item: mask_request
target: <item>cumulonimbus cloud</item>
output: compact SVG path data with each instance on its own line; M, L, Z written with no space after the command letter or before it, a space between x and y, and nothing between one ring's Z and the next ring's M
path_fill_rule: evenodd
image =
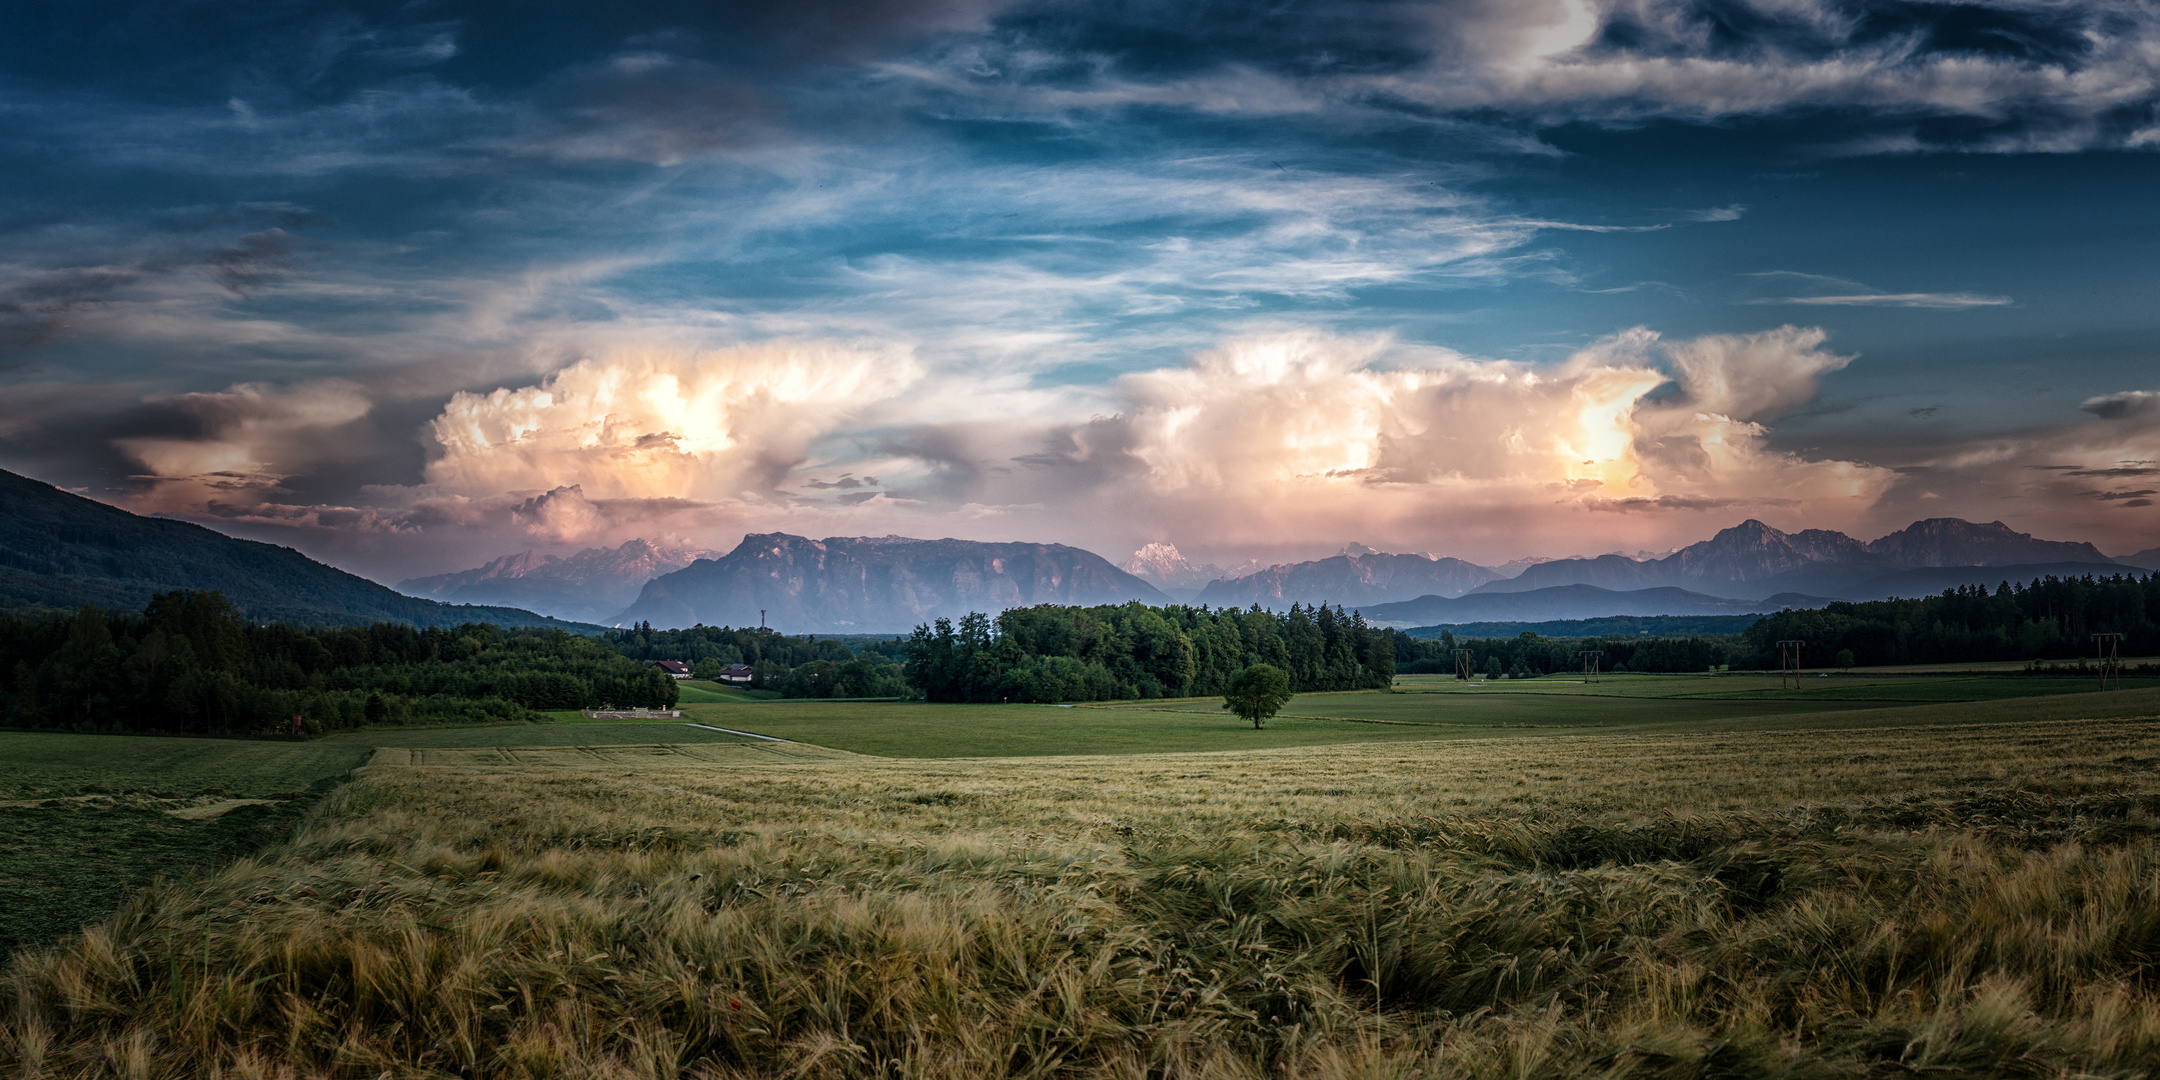
M729 532L782 528L819 534L965 531L986 538L1060 540L1110 550L1149 537L1228 559L1338 545L1346 539L1502 561L1571 531L1599 540L1570 547L1670 546L1747 515L1788 527L1862 528L1899 490L1953 513L1940 491L2091 507L2096 521L2149 507L2149 463L2160 456L2160 394L2130 390L2085 401L2090 419L1890 469L1871 463L1794 454L1770 445L1771 426L1817 398L1820 381L1850 364L1818 328L1789 327L1671 341L1641 327L1593 343L1556 365L1473 358L1444 349L1303 329L1272 329L1229 340L1176 365L1130 373L1087 399L1015 396L989 414L936 388L955 386L902 347L806 341L701 349L630 343L601 348L527 385L453 395L425 430L434 450L421 485L378 490L370 507L279 505L278 482L318 434L367 413L367 399L349 383L308 384L282 391L251 385L166 402L194 432L120 443L157 482L157 507L268 524L583 544L662 534L725 547Z
M955 513L1016 537L1117 545L1136 532L1163 532L1197 548L1335 542L1348 535L1430 549L1480 529L1515 528L1570 512L1619 511L1624 519L1603 528L1655 542L1673 530L1700 529L1700 514L1740 510L1820 524L1852 520L1891 480L1889 472L1856 462L1810 459L1768 448L1765 426L1814 398L1817 381L1851 360L1826 349L1822 330L1787 328L1669 342L1641 328L1596 343L1556 366L1476 359L1440 349L1298 329L1251 334L1198 353L1182 365L1127 374L1090 403L1046 397L1032 414L986 417L920 388L941 385L904 350L802 342L699 350L633 347L602 349L528 386L456 394L427 428L436 449L423 485L405 492L409 513L564 542L595 542L662 528L793 528L847 532L946 530ZM851 468L881 478L873 483L831 481ZM1072 409L1115 409L1080 421Z
M769 490L804 458L810 444L859 412L900 392L923 374L909 350L799 342L739 346L700 351L653 347L623 347L575 362L531 386L455 394L427 430L438 451L425 470L430 491L476 497L542 492L572 484L588 499L728 499Z
M1827 350L1822 330L1784 327L1764 332L1669 342L1642 328L1613 336L1551 367L1469 358L1452 352L1301 330L1252 335L1195 356L1184 366L1130 374L1116 385L1120 413L1056 428L1041 448L1017 459L1028 471L1013 487L1066 492L1051 505L1092 501L1146 522L1156 537L1217 553L1338 543L1354 537L1410 549L1437 548L1490 557L1533 532L1550 536L1571 512L1621 511L1597 531L1647 544L1701 530L1706 512L1754 514L1795 524L1849 524L1895 479L1889 471L1858 462L1813 459L1770 448L1767 425L1813 399L1819 379L1852 359Z
M1310 507L1317 501L1398 505L1395 512L1416 515L1440 501L1514 505L1524 511L1558 505L1693 508L1765 503L1861 504L1890 480L1887 472L1848 462L1810 460L1766 448L1764 424L1812 399L1817 379L1851 360L1824 350L1821 330L1785 327L1755 335L1716 335L1671 344L1643 329L1602 341L1550 369L1436 353L1393 358L1386 342L1301 332L1246 339L1197 357L1186 367L1130 376L1120 387L1131 403L1127 453L1144 467L1137 473L1154 490L1230 500L1255 496ZM1372 515L1345 505L1352 518Z
M1334 548L1346 539L1502 561L1577 533L1567 553L1683 543L1746 515L1786 527L1863 528L1902 495L1930 499L1928 513L1961 512L1941 492L2090 507L2097 523L2149 506L2150 461L2160 458L2160 395L2134 390L2087 400L2089 419L1900 466L1789 453L1770 444L1772 426L1817 398L1820 381L1850 364L1818 328L1789 327L1671 341L1640 327L1591 344L1557 365L1483 359L1385 338L1277 328L1229 340L1175 365L1127 374L1089 398L1013 395L989 412L938 389L962 385L925 368L907 348L808 341L698 349L633 343L601 348L527 385L454 395L426 429L435 449L421 485L374 490L374 506L289 506L276 503L277 479L314 433L366 411L366 399L339 383L188 396L200 436L126 442L170 499L194 499L227 519L304 527L488 537L487 544L616 542L634 536L674 536L721 548L743 531L940 534L1063 541L1106 550L1156 537L1222 559Z

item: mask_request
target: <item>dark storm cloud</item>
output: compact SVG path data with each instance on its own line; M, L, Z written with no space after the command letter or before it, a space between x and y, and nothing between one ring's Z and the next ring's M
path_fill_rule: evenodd
M877 444L878 454L914 463L917 470L914 482L904 486L888 483L888 495L899 498L956 503L973 496L988 472L1003 472L1002 466L987 464L983 444L991 441L964 424L937 424L919 426L883 437ZM864 501L880 493L863 493Z
M95 318L100 311L121 301L155 299L178 278L204 278L234 296L245 296L298 268L301 241L283 229L274 227L212 245L165 243L155 233L120 250L70 251L53 253L78 258L105 256L87 264L34 267L0 267L0 357L39 346L61 332Z
M2081 403L2079 408L2103 419L2114 420L2144 416L2160 410L2160 392L2148 391L2124 391L2091 398Z

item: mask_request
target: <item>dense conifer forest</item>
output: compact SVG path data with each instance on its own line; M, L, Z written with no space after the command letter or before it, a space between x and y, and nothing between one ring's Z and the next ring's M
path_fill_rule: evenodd
M679 695L674 680L594 639L557 630L508 630L486 624L423 628L387 623L344 629L251 623L216 592L173 592L156 595L142 613L110 613L86 606L72 616L0 616L0 717L11 726L220 734L288 733L296 715L309 732L384 723L451 723L524 719L532 709L672 705Z
M1527 632L1507 638L1457 638L1447 630L1439 638L1421 639L1390 630L1399 674L1454 673L1457 669L1454 651L1467 650L1470 673L1487 677L1527 678L1582 669L1582 651L1597 650L1599 670L1656 673L1698 672L1747 660L1750 655L1743 643L1704 637L1554 639Z
M1830 604L1820 610L1787 610L1764 618L1743 635L1752 655L1774 665L1776 640L1805 640L1804 659L1811 665L1850 663L1856 666L2000 660L2058 660L2093 656L2095 633L2122 633L2121 656L2149 656L2160 652L2160 572L2144 575L2121 573L2103 577L2043 578L2024 584L2003 583L1994 590L1976 585L1925 598Z
M1285 612L1132 604L1075 608L1055 605L1008 609L994 618L978 613L919 627L907 643L906 681L930 701L1072 702L1222 694L1231 675L1252 664L1267 663L1289 672L1293 692L1386 688L1396 672L1388 634L1337 608L1293 606Z

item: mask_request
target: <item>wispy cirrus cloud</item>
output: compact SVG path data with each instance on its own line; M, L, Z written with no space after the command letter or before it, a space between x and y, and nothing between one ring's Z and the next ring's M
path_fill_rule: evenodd
M1845 307L1880 307L1949 310L2011 306L2016 302L2009 297L1967 292L1892 292L1840 277L1791 271L1761 271L1747 274L1743 277L1810 290L1804 293L1751 298L1742 302L1754 305L1783 305Z
M1753 299L1747 302L1753 304L1776 305L1925 308L1945 310L2007 306L2015 303L2011 298L1968 293L1865 293L1844 295L1797 296Z
M1986 0L1966 4L1853 7L1824 0L1743 0L1718 6L1671 0L1525 0L1367 7L1320 5L1270 11L1262 23L1273 33L1252 34L1250 13L1155 4L1088 19L1067 3L1016 4L991 21L1002 33L949 41L890 70L919 89L979 116L1045 116L1136 108L1180 109L1219 115L1352 118L1489 111L1533 117L1540 123L1636 123L1657 118L1703 121L1836 109L1860 119L1840 152L1889 153L1945 148L1998 152L2061 152L2090 146L2146 146L2160 129L2151 108L2160 94L2160 15L2136 0L2106 0L2069 6Z

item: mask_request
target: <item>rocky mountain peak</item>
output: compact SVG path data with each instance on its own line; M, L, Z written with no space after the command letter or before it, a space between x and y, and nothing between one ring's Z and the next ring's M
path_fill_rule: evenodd
M1160 578L1189 571L1193 567L1173 543L1159 542L1150 542L1137 549L1121 567L1125 572L1137 575Z
M2027 564L2051 562L2107 562L2111 561L2090 543L2040 540L2028 533L2017 532L2001 522L1975 523L1953 518L1925 519L1867 544L1866 550L1904 566L1931 567Z
M901 633L928 620L1044 603L1091 605L1139 600L1157 604L1170 602L1158 589L1089 552L1059 544L978 542L948 538L929 540L900 537L827 537L819 541L784 533L750 534L733 551L651 580L614 622L648 621L661 626L713 625L758 626L762 612L767 624L791 632Z
M638 537L613 548L587 548L566 557L529 551L500 557L472 570L406 580L397 585L400 592L442 600L508 604L580 620L599 621L621 610L648 580L717 553L700 549L675 547Z
M1756 519L1750 518L1738 524L1719 531L1712 538L1711 543L1735 544L1744 543L1762 545L1787 543L1789 535Z
M1223 569L1213 564L1193 564L1172 543L1151 541L1134 552L1121 568L1125 572L1165 587L1181 589L1196 588L1224 574Z

